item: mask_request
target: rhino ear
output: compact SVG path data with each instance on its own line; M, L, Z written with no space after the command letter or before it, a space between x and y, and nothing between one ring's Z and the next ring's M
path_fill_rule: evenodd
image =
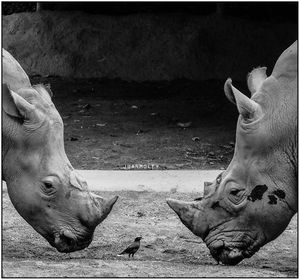
M266 72L267 68L265 67L262 67L254 69L248 75L247 81L248 87L252 95L259 89L264 81L267 77Z
M236 105L239 112L245 120L254 120L257 115L260 111L260 105L246 96L238 90L232 85L232 81L229 77L225 83L224 88L225 94L230 101Z
M232 82L231 78L228 78L225 83L224 85L224 89L225 95L229 101L236 105L236 103L234 95L232 91L231 84L232 86Z
M2 106L5 113L13 117L22 118L27 118L29 114L34 108L35 107L26 101L26 100L16 93L8 88L7 84L3 84L2 86L3 100L3 104Z

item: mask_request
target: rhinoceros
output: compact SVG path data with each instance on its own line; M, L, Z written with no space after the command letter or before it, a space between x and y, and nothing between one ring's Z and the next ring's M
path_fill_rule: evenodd
M270 76L266 75L266 67L260 67L252 71L248 76L247 82L252 98L246 96L233 86L231 79L226 80L224 88L227 98L236 105L239 115L236 131L236 141L233 159L226 170L217 176L214 182L204 184L204 195L199 201L185 202L173 199L167 199L168 205L176 212L183 224L195 234L203 239L215 260L227 265L236 265L245 258L249 258L264 245L279 236L284 230L297 210L297 116L297 41L280 55Z
M2 160L3 178L6 182L9 196L15 208L22 217L55 248L60 252L71 252L85 248L91 243L96 226L104 220L110 212L118 197L116 196L110 199L105 199L89 192L86 181L79 176L70 163L65 153L63 135L63 121L51 99L50 89L42 84L32 86L28 76L20 65L9 52L4 49L2 54L3 64L2 97L3 95L2 110L3 123L2 132L3 141L2 152Z

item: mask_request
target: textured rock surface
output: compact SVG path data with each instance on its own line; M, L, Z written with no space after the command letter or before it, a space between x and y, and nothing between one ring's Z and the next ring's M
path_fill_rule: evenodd
M273 63L281 52L297 38L297 25L289 23L280 24L257 22L229 17L220 17L216 15L204 16L180 15L164 15L138 14L126 16L112 16L94 15L77 12L59 12L43 11L39 13L25 13L15 14L3 17L3 45L21 64L29 75L55 75L67 77L88 78L92 77L103 78L120 78L126 80L141 81L152 80L172 80L178 78L185 78L194 80L223 79L230 75L234 79L244 80L246 73L255 66L262 65L273 67Z

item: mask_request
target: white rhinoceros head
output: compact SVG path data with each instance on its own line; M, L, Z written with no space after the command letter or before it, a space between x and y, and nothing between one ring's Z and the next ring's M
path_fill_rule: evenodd
M230 78L225 83L225 92L230 101L236 105L240 115L237 123L235 152L232 160L226 171L220 174L213 183L205 184L204 196L200 201L186 202L171 199L167 200L168 204L178 215L183 223L195 234L201 237L205 242L214 258L222 263L232 265L239 263L242 259L251 257L261 246L274 239L285 229L293 215L297 212L297 69L297 43L293 43L278 59L271 76L266 77L266 68L259 68L252 71L248 78L248 86L252 95L251 99L240 92L233 86Z
M4 51L3 78L2 94L3 98L2 108L3 126L3 144L2 151L3 175L8 187L8 192L12 202L19 214L38 232L47 239L49 243L61 252L69 252L85 248L90 244L96 226L108 215L117 199L117 196L109 200L105 200L90 193L87 187L87 183L77 175L65 154L63 136L63 122L51 99L48 89L42 85L31 86L28 77L21 67L10 54Z

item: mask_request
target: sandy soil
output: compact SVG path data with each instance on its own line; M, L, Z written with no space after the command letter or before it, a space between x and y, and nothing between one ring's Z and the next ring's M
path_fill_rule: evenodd
M189 200L195 197L195 194L178 194L146 192L102 192L97 194L107 197L116 194L121 197L106 220L96 229L93 241L89 247L83 250L69 254L58 253L19 216L13 207L6 192L3 197L2 266L4 277L297 277L297 217L295 216L286 230L279 238L263 247L259 252L250 259L243 260L238 266L232 267L216 265L207 248L200 238L193 235L179 220L165 202L165 198L170 197ZM134 259L128 259L126 255L118 258L117 254L133 241L134 237L143 235L140 249Z

